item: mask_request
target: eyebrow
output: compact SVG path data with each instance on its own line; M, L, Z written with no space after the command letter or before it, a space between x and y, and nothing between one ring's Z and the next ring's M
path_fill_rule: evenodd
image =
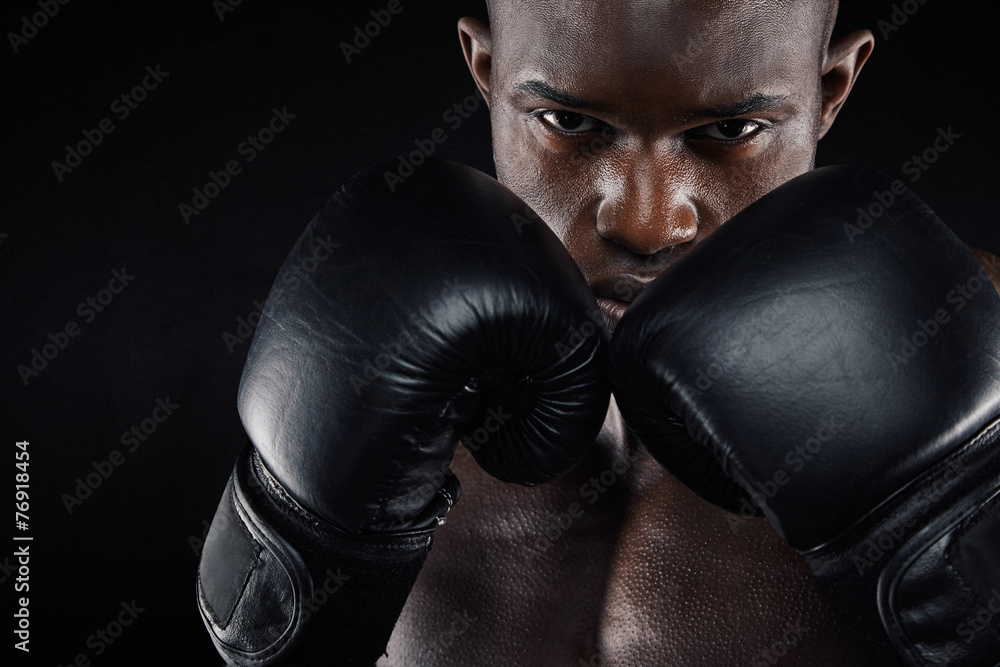
M770 95L758 92L747 97L733 102L695 110L685 114L685 118L725 118L763 111L771 110L778 107L788 99L788 95Z
M537 80L530 80L519 84L516 88L523 92L540 97L549 99L565 107L577 109L590 108L594 106L581 98L556 88L543 81Z
M699 119L721 119L778 108L788 99L788 95L774 94L774 95L758 92L738 100L718 105L691 110L681 114L684 121ZM573 109L600 109L602 105L589 102L575 95L559 89L542 80L528 80L517 85L517 90L536 96L551 100L562 106Z

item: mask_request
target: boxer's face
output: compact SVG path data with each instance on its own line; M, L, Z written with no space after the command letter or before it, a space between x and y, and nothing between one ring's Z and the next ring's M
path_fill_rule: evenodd
M558 0L528 3L497 0L492 8L490 29L473 19L462 19L458 28L471 70L490 106L495 161L499 180L525 200L559 236L584 272L612 325L628 303L673 261L754 200L790 178L812 168L816 143L833 121L872 45L871 33L853 33L845 46L827 48L825 0L777 0L773 2L626 0L599 3Z

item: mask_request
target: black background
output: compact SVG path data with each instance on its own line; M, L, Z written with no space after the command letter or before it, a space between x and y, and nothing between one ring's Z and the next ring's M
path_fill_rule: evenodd
M5 166L0 239L0 285L3 301L2 496L13 505L15 440L30 440L30 551L31 656L9 648L17 664L68 665L82 652L96 665L133 665L164 657L197 665L221 664L198 617L195 599L197 552L243 438L234 397L250 340L227 347L223 335L234 334L263 301L284 257L308 221L343 179L363 167L413 149L413 142L442 127L449 137L435 152L493 173L486 105L453 130L441 115L475 91L458 44L455 22L464 14L486 17L481 3L402 0L404 9L348 64L339 47L386 2L314 3L247 0L220 15L211 1L150 3L71 0L15 53L5 39ZM868 27L876 34L876 50L834 128L820 146L819 163L866 162L903 179L971 244L999 250L995 119L982 109L994 98L993 76L986 77L987 47L998 17L943 2L912 3L918 10L897 30L884 35L877 22L892 18L893 3L868 3L844 27ZM243 170L187 225L177 209L233 158ZM107 116L116 128L60 182L51 166ZM25 386L17 370L72 319L81 331ZM296 116L251 164L236 152L238 144L268 124L275 106ZM941 127L962 135L916 183L902 172L904 162L931 145ZM112 100L141 82L147 65L170 73L124 121L109 109ZM63 498L117 448L125 461L69 514ZM180 407L132 452L120 442L121 434L151 416L156 399L168 399ZM87 324L76 305L106 287L113 271L123 269L136 278ZM134 600L144 610L100 656L87 640ZM13 541L0 552L4 609L15 610ZM7 2L0 23L5 33L22 30L22 17L40 11L36 2Z

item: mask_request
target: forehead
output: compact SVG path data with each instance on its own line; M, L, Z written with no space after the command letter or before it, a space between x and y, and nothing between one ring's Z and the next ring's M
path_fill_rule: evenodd
M824 30L825 0L779 0L768 2L744 0L618 0L612 1L550 0L528 3L499 0L494 25L494 72L502 85L516 86L528 80L541 80L590 100L607 100L609 105L663 103L664 97L703 100L748 94L764 88L784 88L786 92L800 84L804 74L814 75L818 68Z

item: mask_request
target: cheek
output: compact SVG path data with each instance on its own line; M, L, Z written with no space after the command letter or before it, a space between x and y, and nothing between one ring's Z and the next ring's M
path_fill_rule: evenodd
M807 128L790 128L781 137L772 142L766 151L753 159L739 162L708 165L701 171L703 182L698 189L703 195L700 208L709 215L702 215L700 237L706 235L772 190L791 179L812 169L815 155L815 144L811 139Z
M564 156L557 156L543 147L524 122L507 114L498 114L493 117L493 147L498 179L533 209L556 234L577 260L588 237L585 227L581 222L593 218L597 203L596 188L597 177L594 170L574 168L567 164Z

